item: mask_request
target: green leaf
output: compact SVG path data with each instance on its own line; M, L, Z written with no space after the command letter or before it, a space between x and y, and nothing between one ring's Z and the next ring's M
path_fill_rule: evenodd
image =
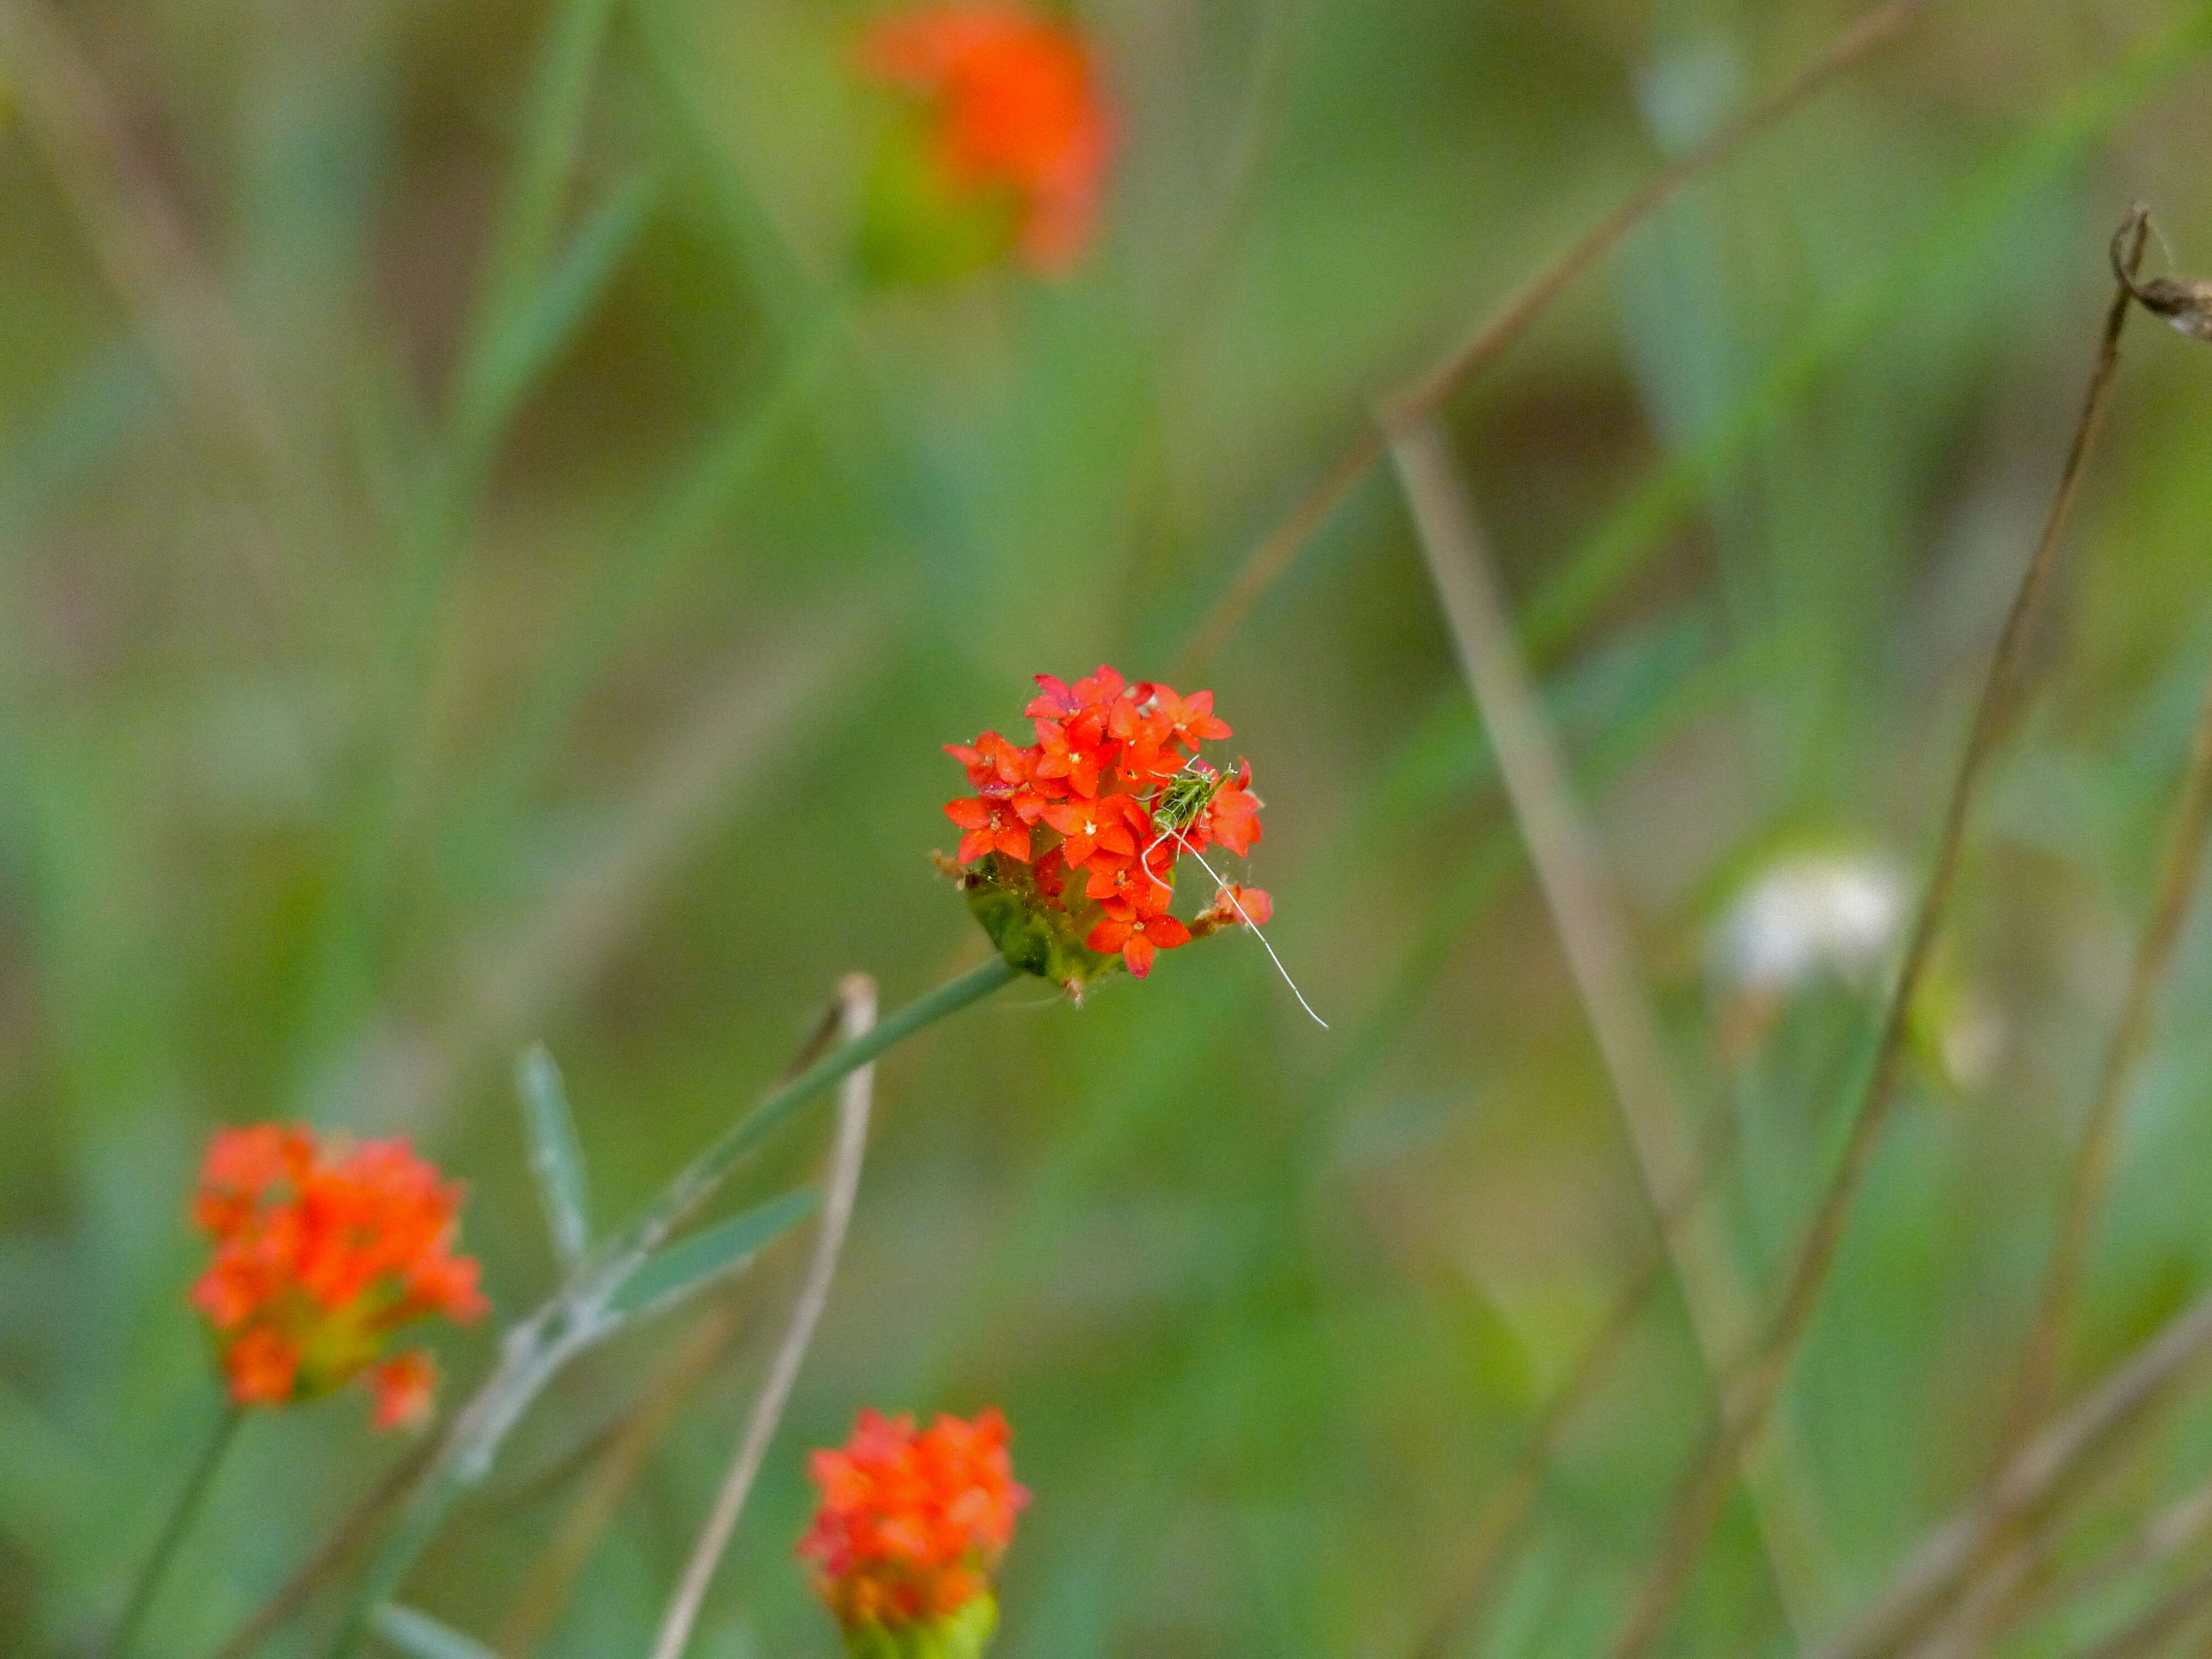
M387 1603L377 1610L373 1621L377 1634L386 1644L413 1659L497 1659L493 1650L428 1615L399 1605Z
M531 1160L558 1257L564 1267L574 1266L588 1249L591 1236L587 1176L560 1070L548 1051L539 1044L525 1052L517 1064L517 1083L530 1138Z
M571 241L552 259L531 306L520 314L509 342L517 356L513 371L522 382L534 380L562 353L595 310L611 278L631 253L659 200L659 181L649 175L639 175L616 187L582 222Z
M480 443L501 429L525 392L560 357L595 310L614 274L633 250L659 198L659 180L641 174L617 187L589 216L539 278L501 312L464 386L459 402L459 425L469 439Z
M647 1258L623 1283L612 1297L611 1310L623 1318L656 1312L677 1300L744 1269L760 1249L812 1213L819 1199L814 1188L799 1188L701 1231Z

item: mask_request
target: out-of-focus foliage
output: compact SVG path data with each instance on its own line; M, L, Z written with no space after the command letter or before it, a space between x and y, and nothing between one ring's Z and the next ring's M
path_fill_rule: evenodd
M857 260L872 156L891 117L849 72L872 12L828 0L40 4L90 78L63 93L19 28L0 78L0 1653L89 1652L219 1405L204 1340L182 1301L200 1263L183 1206L218 1122L294 1119L412 1138L471 1188L464 1234L501 1317L553 1281L514 1056L541 1038L559 1060L602 1218L627 1214L781 1071L843 972L876 975L890 1006L975 959L960 897L931 872L959 786L939 744L1015 723L1038 670L1178 678L1177 651L1250 548L1356 430L1370 404L1636 183L1778 81L1847 21L1832 1L1101 0L1081 7L1117 108L1121 153L1092 257L1064 284L1005 269L946 287L878 289ZM791 1545L804 1522L802 1447L831 1443L860 1405L964 1413L991 1401L1035 1498L1001 1583L1005 1658L1407 1653L1449 1595L1477 1510L1650 1238L1633 1161L1423 578L1401 503L1378 473L1193 682L1211 686L1267 782L1269 834L1249 875L1327 1032L1291 1001L1254 940L1164 955L1079 1009L1013 992L882 1066L877 1128L851 1245L787 1422L702 1626L702 1654L830 1655ZM2128 203L2150 204L2154 269L2212 271L2212 15L2200 0L1962 0L1692 190L1452 406L1549 706L1631 896L1686 1097L1738 1129L1715 1201L1747 1284L1771 1292L1843 1130L1880 968L1820 963L1757 985L1729 982L1747 896L1804 860L1911 892L1967 701L2057 474L2108 287L2105 241ZM2212 355L2138 319L2045 634L2039 696L2006 750L1888 1135L1784 1406L1825 1628L1985 1476L2212 645ZM1597 1651L1649 1558L1685 1460L1706 1432L1711 1390L1671 1292L1656 1301L1564 1449L1528 1547L1457 1652L1520 1657ZM2195 921L2129 1107L2069 1378L2077 1387L2212 1278L2211 951ZM408 1587L409 1601L495 1648L515 1650L547 1551L629 1405L677 1363L704 1306L592 1353L525 1424ZM198 1655L257 1606L399 1453L346 1397L250 1424L149 1628L148 1652ZM764 1364L804 1246L787 1241L730 1294L740 1334L676 1419L538 1649L642 1653ZM1784 1652L1787 1635L1749 1510L1724 1528L1686 1611L1683 1653ZM2212 1468L2212 1413L2161 1418L2094 1496L2082 1548ZM2154 1595L2140 1574L2021 1650L2061 1652ZM730 1198L740 1208L811 1177L820 1140L783 1149ZM489 1362L488 1330L441 1335L449 1399ZM322 1601L269 1645L305 1653L328 1631Z

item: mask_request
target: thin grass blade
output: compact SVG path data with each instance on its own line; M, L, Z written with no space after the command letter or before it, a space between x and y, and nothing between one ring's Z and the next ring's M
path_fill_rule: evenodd
M632 251L659 198L659 180L641 175L618 186L586 220L523 301L501 316L476 368L460 416L464 429L478 434L501 429L522 395L555 362L595 309L609 283Z
M591 1232L587 1172L560 1070L547 1048L538 1044L524 1053L517 1065L517 1084L529 1135L531 1163L558 1258L565 1271L580 1261L590 1246Z
M374 1615L375 1632L383 1641L410 1659L497 1659L492 1649L422 1612L397 1604L386 1604Z
M742 1271L762 1249L812 1214L819 1200L815 1188L794 1190L702 1231L647 1258L614 1293L610 1310L618 1321L649 1316L705 1288Z

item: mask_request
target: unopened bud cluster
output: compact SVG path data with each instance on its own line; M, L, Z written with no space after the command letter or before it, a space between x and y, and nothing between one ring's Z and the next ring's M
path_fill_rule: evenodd
M810 1468L822 1500L798 1551L817 1565L816 1586L842 1628L850 1659L976 1659L997 1624L991 1579L1030 1494L1012 1479L1008 1425L994 1407L969 1420L942 1414L919 1431L912 1418L863 1410L844 1449L814 1452Z

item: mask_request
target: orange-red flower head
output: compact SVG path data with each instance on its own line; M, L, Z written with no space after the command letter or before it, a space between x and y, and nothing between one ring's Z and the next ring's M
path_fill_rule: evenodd
M1260 893L1240 916L1234 904L1185 923L1170 914L1178 861L1188 854L1202 861L1216 844L1241 858L1262 837L1249 763L1227 773L1200 757L1200 744L1231 736L1206 690L1184 696L1165 684L1129 682L1109 665L1071 685L1048 674L1036 677L1040 692L1026 707L1037 741L1020 749L995 732L985 732L973 745L946 745L977 793L945 808L962 833L956 863L978 868L963 877L978 915L1012 963L1079 989L1114 957L1138 978L1148 974L1157 953L1239 921L1264 925Z
M398 1328L436 1314L466 1322L484 1311L475 1261L453 1252L461 1192L399 1140L319 1144L306 1128L265 1124L217 1132L208 1149L192 1209L194 1223L214 1243L213 1260L190 1294L214 1329L233 1399L240 1405L273 1406L319 1396L362 1376L374 1392L377 1426L388 1427L419 1418L429 1408L436 1376L429 1355L417 1349L387 1356L387 1341Z
M848 1635L873 1628L890 1632L988 1617L991 1578L1030 1494L1012 1480L1007 1424L994 1407L968 1421L944 1414L919 1432L911 1416L888 1417L863 1409L844 1449L814 1452L810 1468L822 1500L797 1552L816 1564L816 1586Z
M951 198L1011 199L1018 253L1033 270L1056 275L1070 268L1091 241L1111 146L1111 124L1085 41L1067 25L1013 5L981 0L978 3L926 5L886 16L873 25L863 45L862 65L869 76L915 94L923 111L928 162Z

